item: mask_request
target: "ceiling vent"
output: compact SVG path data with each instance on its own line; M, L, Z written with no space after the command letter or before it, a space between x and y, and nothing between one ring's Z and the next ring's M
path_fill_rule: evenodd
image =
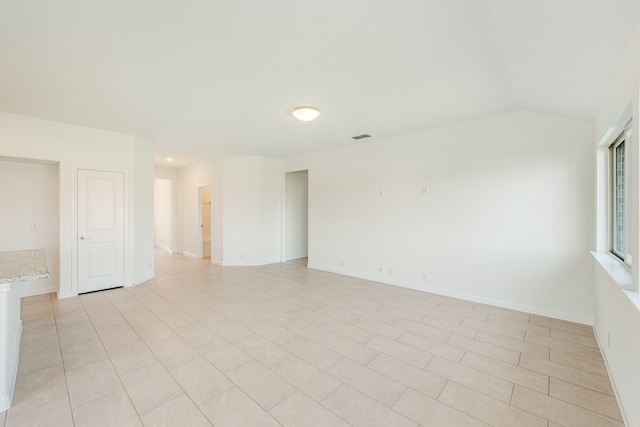
M367 134L362 134L360 135L351 137L353 138L351 139L358 140L371 137L371 135Z

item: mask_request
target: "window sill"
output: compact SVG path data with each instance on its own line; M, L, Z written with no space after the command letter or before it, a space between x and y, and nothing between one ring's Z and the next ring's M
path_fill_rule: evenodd
M631 273L628 267L612 254L608 252L598 252L594 251L590 253L595 259L610 276L615 283L621 288L626 289L633 290Z
M608 252L595 252L590 252L594 258L609 275L611 278L619 287L631 302L640 310L640 294L633 286L631 272L627 266L623 264L620 260Z

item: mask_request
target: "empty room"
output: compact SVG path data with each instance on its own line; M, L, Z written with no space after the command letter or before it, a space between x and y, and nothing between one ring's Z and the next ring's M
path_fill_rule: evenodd
M88 426L640 426L640 161L640 3L636 0L459 0L316 2L201 1L0 2L0 274L0 426Z

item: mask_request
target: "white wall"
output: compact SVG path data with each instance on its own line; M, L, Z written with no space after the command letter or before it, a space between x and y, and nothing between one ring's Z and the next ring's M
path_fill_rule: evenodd
M147 277L149 272L148 263L152 256L152 218L153 210L152 199L145 192L152 191L153 179L153 169L149 170L151 148L149 144L128 135L4 113L0 113L0 156L51 161L59 163L59 204L60 232L59 297L65 297L77 294L77 275L75 255L77 248L75 221L75 196L77 168L124 171L129 195L127 205L129 210L125 220L126 239L125 246L125 281L127 285L134 283L137 279ZM138 228L133 225L138 218L142 225ZM146 220L150 225L142 224Z
M282 176L281 161L258 156L223 156L223 207L224 229L224 265L260 265L281 261Z
M173 202L172 181L167 179L156 179L154 187L154 245L173 253Z
M0 251L21 250L40 248L46 248L51 278L20 283L18 287L21 296L35 295L57 291L59 282L59 233L59 192L58 165L49 163L28 163L21 161L10 161L0 158L0 191L3 208L0 212ZM32 230L33 224L37 224L37 230Z
M282 192L283 184L282 161L278 159L259 157L260 176L259 179L261 199L260 207L262 214L262 240L261 245L262 253L262 257L258 264L268 264L282 261Z
M202 257L211 257L212 219L212 207L211 186L204 186L200 188L200 190L201 228L203 246L202 249Z
M300 171L296 172L291 172L286 174L286 204L285 208L286 220L285 218L286 227L285 231L286 237L286 260L303 258L308 256L308 171Z
M637 402L640 391L640 341L638 330L640 323L640 299L637 292L622 289L605 268L600 263L595 262L594 270L595 284L595 323L594 327L602 351L604 355L610 376L627 425L629 427L640 425L640 409Z
M188 255L202 256L201 240L199 187L211 185L213 235L212 248L212 262L227 265L259 265L281 261L281 204L282 178L281 161L257 156L220 156L204 162L179 169L178 204L179 251Z
M133 174L134 178L134 210L135 216L134 220L135 252L135 284L141 283L154 277L154 259L153 246L154 230L153 226L154 204L154 154L152 145L138 138L134 138L134 157L135 165Z
M627 49L626 54L603 100L601 109L596 120L595 149L598 155L597 214L598 251L605 252L597 258L606 260L608 224L607 175L606 147L610 139L614 137L626 120L631 116L634 122L632 139L633 167L633 182L634 190L629 197L633 207L632 220L632 235L636 237L632 243L633 265L630 273L620 267L612 268L611 261L603 263L594 261L595 287L594 328L606 361L627 426L640 426L640 407L637 400L640 395L640 335L638 327L640 323L640 296L638 292L640 249L640 234L639 195L640 181L638 177L640 150L639 138L640 104L640 23ZM632 289L623 289L622 285L631 285Z
M178 169L178 230L179 252L189 255L202 256L201 233L199 218L201 208L198 197L199 187L210 185L212 194L213 237L212 246L212 262L221 264L223 259L222 204L222 157L215 157L198 164Z
M593 242L594 159L590 142L593 138L592 123L530 112L519 111L393 137L353 144L348 147L287 159L284 163L284 171L309 170L309 266L316 268L407 286L586 323L592 322L593 282L589 251Z
M171 200L169 203L166 195L160 195L160 199L155 199L154 204L163 205L163 209L168 209L171 211L165 214L171 219L171 223L165 226L169 229L166 232L171 234L164 240L171 241L170 245L167 249L174 253L179 252L178 241L179 237L178 233L179 227L179 169L155 165L154 174L156 181L159 179L168 182L170 186ZM158 221L158 215L156 212L155 220ZM154 190L154 196L158 195ZM159 238L156 234L155 239Z

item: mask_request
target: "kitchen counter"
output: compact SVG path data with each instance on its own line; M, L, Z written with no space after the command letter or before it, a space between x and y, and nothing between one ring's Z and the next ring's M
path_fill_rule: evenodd
M0 252L0 284L13 283L23 281L49 278L49 273L47 259L45 249L37 249L35 250L30 250L10 251Z
M47 259L45 249L37 249L33 250L25 250L0 252L0 413L10 408L16 378L22 329L22 323L20 314L21 298L17 283L32 280L48 278L49 274Z

